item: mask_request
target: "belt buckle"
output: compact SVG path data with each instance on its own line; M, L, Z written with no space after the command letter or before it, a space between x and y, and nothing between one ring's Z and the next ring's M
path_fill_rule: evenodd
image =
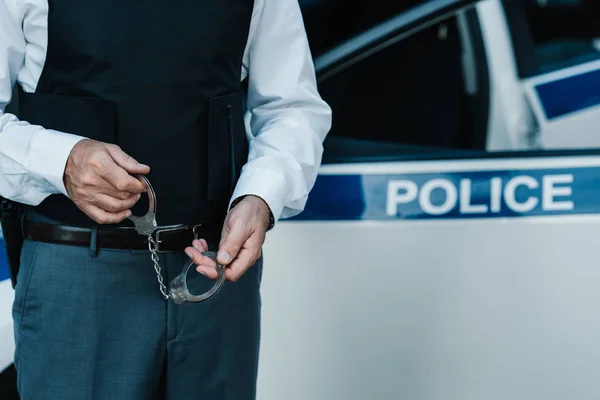
M161 241L160 237L161 233L170 232L181 230L186 230L191 228L194 235L194 239L199 239L198 235L197 228L203 225L202 224L194 225L185 225L180 225L172 226L161 228L156 229L154 233L155 237L156 246L155 251L158 253L166 253L170 251L166 250L161 250L160 247Z

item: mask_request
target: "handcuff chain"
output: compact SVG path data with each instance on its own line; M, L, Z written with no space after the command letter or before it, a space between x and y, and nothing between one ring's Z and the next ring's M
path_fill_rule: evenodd
M159 262L159 258L158 254L156 250L156 243L150 234L148 237L148 246L151 253L151 258L153 262L159 284L160 290L166 300L168 300L169 296L167 293L167 287L165 286Z

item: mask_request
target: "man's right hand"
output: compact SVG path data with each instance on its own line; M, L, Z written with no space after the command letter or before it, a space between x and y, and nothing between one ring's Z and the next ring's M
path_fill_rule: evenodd
M118 146L88 139L82 139L73 147L66 164L64 175L64 181L68 194L77 207L97 223L104 224L119 223L132 214L131 209L139 199L146 188L133 174L147 174L150 169L147 165L140 164L133 158L121 150Z

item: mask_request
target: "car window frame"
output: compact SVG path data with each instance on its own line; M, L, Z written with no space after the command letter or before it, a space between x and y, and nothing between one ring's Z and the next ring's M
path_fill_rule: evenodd
M322 84L330 78L375 54L432 26L463 13L474 41L483 58L477 70L478 89L485 100L486 114L480 124L487 130L487 120L489 113L489 77L484 45L479 28L475 6L482 0L435 0L425 2L401 13L374 27L356 36L315 58L315 67L318 83ZM370 141L362 139L328 136L325 141L324 164L336 164L350 162L368 162L411 157L411 155L430 158L433 153L443 158L480 154L486 150L473 150L442 148L404 144L396 142ZM358 149L364 150L366 154L362 156L355 155ZM481 147L485 147L485 138L481 138Z
M482 0L429 0L401 13L362 33L357 35L316 57L314 61L317 78L319 83L378 52L387 48L394 44L444 20L455 15L459 12L473 7Z

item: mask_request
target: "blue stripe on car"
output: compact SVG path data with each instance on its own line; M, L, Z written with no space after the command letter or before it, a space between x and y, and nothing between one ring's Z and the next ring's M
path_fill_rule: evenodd
M581 167L577 168L518 170L477 171L466 172L362 175L320 175L309 197L304 212L291 220L321 221L463 219L482 218L507 218L554 215L579 215L600 213L600 167Z
M572 76L558 80L537 85L535 89L540 100L547 119L550 120L592 107L600 104L600 70L595 70L581 74Z

